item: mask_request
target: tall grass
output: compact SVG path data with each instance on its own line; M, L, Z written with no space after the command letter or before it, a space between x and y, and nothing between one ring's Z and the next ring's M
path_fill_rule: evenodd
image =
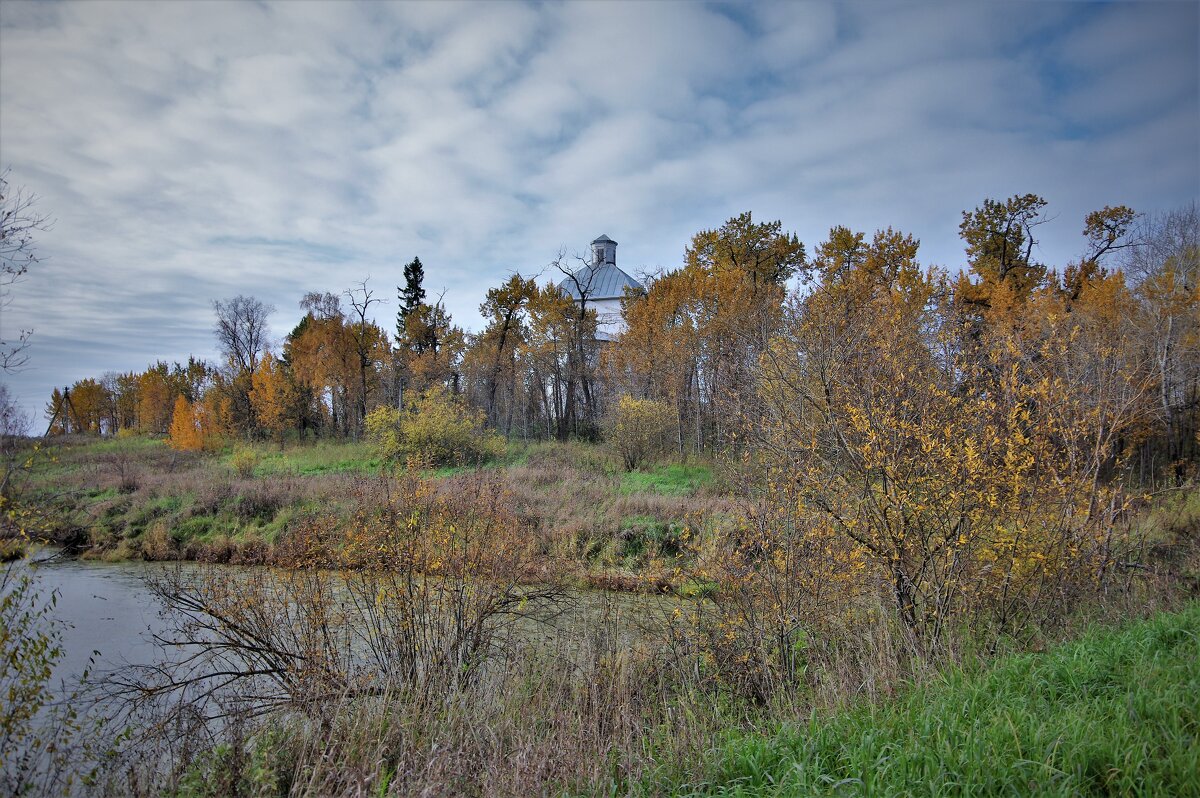
M729 734L700 765L667 765L637 786L639 794L691 796L912 795L942 796L1001 795L1200 795L1200 602L1177 614L1164 614L1119 631L1099 630L1046 653L1009 656L987 670L956 671L889 704L869 705L830 714L814 714L807 723L782 726L772 735Z
M314 444L290 447L281 451L276 447L258 446L261 457L255 471L255 476L266 476L281 474L302 476L335 473L367 474L378 471L381 462L368 442L337 442L321 441Z
M376 478L358 474L362 452L333 446L277 456L264 450L256 472L238 476L222 460L118 443L114 446L65 448L54 476L43 476L88 523L95 548L152 557L267 562L283 566L279 574L258 568L254 578L315 587L297 599L237 594L215 570L193 620L213 635L245 615L257 633L234 641L244 654L282 635L285 660L305 663L298 673L276 666L277 702L262 719L242 708L233 724L192 728L188 707L175 715L181 727L160 727L163 751L128 751L127 770L109 771L111 792L124 794L465 795L620 794L681 795L1186 793L1199 775L1190 752L1197 739L1197 609L1108 636L1099 633L1048 655L1017 655L984 672L979 664L1000 651L1045 645L1090 618L1137 617L1196 589L1197 539L1192 500L1145 519L1158 533L1118 538L1126 548L1093 577L1042 625L1035 617L1008 635L991 635L965 617L950 625L936 656L921 656L889 606L891 585L867 574L848 592L829 592L833 569L814 567L817 537L786 551L756 548L747 523L730 525L741 507L704 484L704 469L660 468L628 480L605 448L575 444L532 445L501 468L433 476L418 470ZM542 623L537 641L493 620L527 612L529 587L585 583L633 590L692 585L700 598L654 612L641 605L635 627L608 617L582 619L568 635ZM378 629L375 667L360 663L364 648L328 631ZM303 624L286 617L307 611Z
M509 648L473 679L433 692L393 684L379 692L341 699L320 708L318 724L306 710L226 728L214 738L198 736L182 745L192 754L163 773L145 752L109 772L104 785L114 794L191 796L242 795L342 796L357 795L801 796L1200 795L1200 602L1184 609L1119 629L1096 628L1079 640L1042 653L1009 656L991 665L948 671L885 702L866 701L815 711L779 705L750 712L704 676L704 666L622 632L630 618L608 611L554 634L540 647Z

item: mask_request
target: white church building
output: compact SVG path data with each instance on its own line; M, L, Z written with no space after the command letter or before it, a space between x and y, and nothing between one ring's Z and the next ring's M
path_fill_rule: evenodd
M617 267L615 255L617 243L604 234L591 243L592 261L559 283L559 290L570 296L578 303L586 296L586 305L597 312L598 319L597 340L611 341L624 330L624 322L621 310L621 300L624 296L627 288L644 291L641 283Z

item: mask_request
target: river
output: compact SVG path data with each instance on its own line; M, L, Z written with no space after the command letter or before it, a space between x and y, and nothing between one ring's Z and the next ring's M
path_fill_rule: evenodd
M58 596L51 615L59 624L63 655L55 668L53 683L56 689L69 692L86 668L97 674L131 664L145 664L157 661L162 654L152 638L154 634L165 630L167 624L161 613L161 605L148 589L145 579L153 570L161 570L162 565L139 562L109 564L49 556L50 552L44 550L37 555L43 560L32 567L43 601L53 592Z
M146 578L167 568L198 568L194 563L172 564L130 561L113 564L53 556L52 550L40 551L32 568L43 600L53 592L58 597L51 615L59 624L63 654L54 671L53 684L56 693L69 694L85 669L90 669L94 680L109 671L129 665L145 665L162 662L165 653L154 641L154 634L170 632L170 624L161 603L148 588ZM669 611L679 604L677 599L593 590L574 591L571 608L550 627L527 628L522 635L528 645L562 645L564 633L578 632L602 618L622 629L621 638L636 637L638 620L653 612Z

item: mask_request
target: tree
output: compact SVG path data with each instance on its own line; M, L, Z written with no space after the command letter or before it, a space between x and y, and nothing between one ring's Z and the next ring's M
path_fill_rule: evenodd
M481 338L493 343L494 349L490 371L486 383L485 412L487 419L494 426L498 426L497 395L501 372L506 361L515 359L516 347L523 335L524 317L527 313L528 303L536 291L536 285L533 279L525 279L515 274L502 286L488 290L485 300L480 306L480 312L489 323ZM515 378L515 373L510 373L510 394L511 390L511 380Z
M727 270L734 271L745 277L754 285L782 285L806 265L805 248L795 235L783 232L781 221L754 223L751 212L745 212L726 221L719 229L702 231L694 236L687 252L688 264L712 273Z
M175 401L169 433L169 442L170 447L179 451L198 451L204 448L204 438L203 431L194 406L184 395L179 394Z
M693 275L682 271L675 271L653 280L644 295L627 297L623 303L623 313L627 327L617 342L606 350L606 364L617 373L615 380L623 381L630 395L670 402L676 415L677 449L683 455L686 441L695 441L699 450L701 433L699 368L700 364L697 319L693 312L695 296ZM685 426L692 426L691 433L685 433Z
M406 321L409 315L424 302L426 294L422 286L424 271L419 257L414 257L413 261L405 265L404 270L405 284L403 288L397 286L398 296L400 304L397 314L396 334L397 340L404 337L406 329Z
M446 386L452 393L459 393L459 363L465 343L464 332L454 324L440 297L434 304L420 303L405 319L405 336L397 342L399 356L402 361L404 383L421 393L436 385Z
M1088 240L1088 251L1084 258L1084 262L1097 262L1108 253L1126 249L1137 244L1127 237L1138 215L1131 209L1124 205L1106 207L1100 210L1089 213L1085 219L1084 235Z
M214 331L223 355L239 372L252 373L256 370L259 356L268 343L267 320L275 308L253 297L239 295L224 302L213 301L213 308L217 318Z
M34 233L48 230L52 223L48 217L35 211L37 197L19 188L11 188L7 179L8 171L0 172L0 314L10 301L11 286L29 271L39 260L34 245ZM16 339L6 338L0 328L0 370L11 372L23 367L28 361L26 350L31 330L20 330Z
M1139 225L1135 237L1139 245L1126 249L1123 264L1130 276L1131 285L1140 302L1138 339L1144 344L1144 358L1155 365L1157 401L1163 425L1158 440L1147 442L1152 448L1145 452L1147 457L1170 470L1172 480L1179 484L1186 478L1188 465L1200 458L1200 335L1200 208L1193 203L1182 208L1145 217ZM1165 454L1166 463L1157 461Z
M139 375L133 371L129 372L106 375L105 380L112 397L112 411L113 415L112 432L116 433L127 429L137 429L137 413L139 398Z
M255 427L253 408L248 397L251 387L251 375L257 370L260 353L266 348L268 341L267 322L274 308L256 298L239 295L225 302L213 301L213 308L217 319L214 332L230 373L225 386L230 392L231 405L236 418L236 422L243 432L249 434Z
M1042 213L1047 201L1035 194L1015 195L1004 203L985 198L983 205L970 212L963 211L959 232L965 243L970 270L980 280L970 299L987 307L994 292L1003 286L1017 302L1023 300L1041 283L1046 273L1045 266L1033 260L1033 250L1037 243L1033 235L1034 229L1046 221Z
M30 421L28 416L18 404L6 384L0 383L0 440L6 440L23 436L28 432Z
M561 253L552 265L564 275L559 293L568 301L558 306L567 313L561 318L566 323L561 328L564 333L565 369L565 391L563 399L564 412L558 430L559 439L565 440L572 435L588 438L595 437L600 409L595 387L598 360L597 331L598 319L596 310L588 306L596 289L597 268L602 264L583 262L583 268L572 271L566 265Z
M109 416L110 397L101 383L91 377L76 382L71 388L71 398L75 420L80 426L78 431L96 434L104 433L104 425Z
M1123 206L1107 206L1101 210L1092 212L1087 215L1083 232L1088 242L1086 252L1078 263L1069 263L1060 276L1051 276L1050 281L1060 283L1060 290L1068 306L1077 301L1089 283L1095 279L1107 277L1108 272L1101 264L1102 259L1136 244L1128 235L1138 215L1131 209Z
M582 301L574 301L571 296L552 283L548 283L532 296L529 303L530 317L530 352L535 399L547 425L546 435L554 434L562 441L573 435L588 436L594 432L595 406L590 385L595 362L597 316L595 310L587 307L586 299L591 289L576 280Z
M357 399L354 432L357 437L367 413L371 384L376 382L383 365L384 358L389 349L385 332L372 322L368 322L367 315L371 306L382 301L374 296L364 279L356 289L348 289L344 293L351 306L351 323L346 328L351 340L357 368Z
M252 388L250 397L258 424L274 436L282 449L286 431L294 425L296 417L295 408L295 388L282 362L277 359L268 351L263 356L257 369L252 376Z
M808 279L806 250L794 234L783 232L781 221L755 223L750 213L742 213L716 229L697 232L686 251L684 267L655 280L644 297L630 297L624 305L628 327L608 358L630 381L631 393L673 401L680 419L680 450L684 425L690 418L695 450L732 443L733 421L744 416L757 378L761 354L780 323L786 281L799 273Z
M164 434L168 432L174 405L174 394L169 383L169 367L165 362L160 361L138 376L137 403L137 430L143 434Z
M29 417L18 404L6 385L0 382L0 471L0 506L12 498L12 481L17 474L27 468L29 454L19 440L28 433L30 421Z
M745 428L756 444L747 463L762 524L733 532L726 555L733 569L769 578L794 550L819 559L815 571L829 576L810 585L827 596L836 576L847 600L877 584L886 585L893 610L922 655L938 649L953 626L970 623L982 635L1023 634L1032 619L1051 621L1069 611L1077 592L1099 583L1112 560L1110 540L1125 503L1118 475L1146 417L1146 370L1126 344L1132 299L1119 274L1087 281L1072 312L1055 286L1045 283L982 329L961 314L947 274L918 266L916 240L892 230L880 231L869 245L859 236L836 228L817 258L821 277L817 290L789 302L784 325L764 355L759 408Z
M331 293L308 293L299 303L306 315L288 336L284 346L284 359L289 363L297 385L312 397L315 407L310 407L310 413L330 421L330 426L336 433L349 434L350 426L351 387L354 383L357 366L339 297Z
M187 364L182 364L178 362L173 363L168 378L173 391L184 394L190 402L198 402L211 382L215 371L209 364L190 355Z

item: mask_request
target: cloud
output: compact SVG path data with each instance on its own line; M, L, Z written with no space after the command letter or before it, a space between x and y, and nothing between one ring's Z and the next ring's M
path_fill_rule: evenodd
M1032 191L1045 195L1059 219L1044 228L1042 256L1057 265L1078 254L1083 214L1105 204L1125 203L1146 211L1173 207L1200 195L1200 85L1195 4L894 3L648 4L586 3L29 3L7 0L0 9L0 161L58 220L38 241L46 261L19 287L0 327L35 327L32 368L7 379L22 403L40 410L51 387L112 370L140 369L153 359L213 355L211 300L245 292L277 306L272 329L280 337L294 325L304 291L342 291L370 274L375 289L388 297L413 254L426 264L428 289L441 290L456 320L474 328L484 292L514 270L536 274L560 251L580 252L602 231L620 240L619 261L632 270L676 266L691 235L746 209L796 230L811 250L835 223L870 230L891 224L920 237L925 261L959 265L958 213L988 198ZM378 309L388 330L394 305Z

